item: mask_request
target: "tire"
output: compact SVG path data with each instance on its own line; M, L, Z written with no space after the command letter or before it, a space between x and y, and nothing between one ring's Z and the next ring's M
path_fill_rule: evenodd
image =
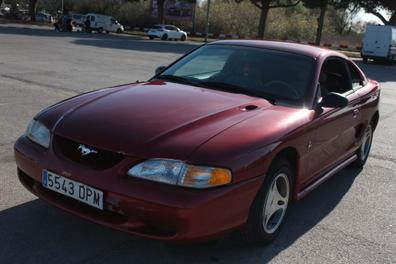
M168 39L168 35L167 34L163 34L165 35L162 35L161 39L163 40L167 40Z
M103 33L103 28L99 28L98 30L98 34L99 32L100 34Z
M186 40L186 36L184 35L182 35L181 40L181 41L185 41Z
M271 165L267 178L257 195L252 205L245 230L245 235L246 239L250 244L259 245L264 245L274 240L278 236L285 219L292 195L292 189L294 178L294 171L292 165L284 159L279 159ZM279 200L274 204L274 199Z
M119 34L123 32L122 31L119 27L116 32L117 33Z
M368 63L368 58L367 57L363 57L363 61L364 63Z
M365 164L368 158L371 148L373 137L373 129L372 124L369 124L364 132L362 144L356 152L357 158L352 165L357 168L362 168Z
M149 36L149 39L152 40L155 38L153 36Z

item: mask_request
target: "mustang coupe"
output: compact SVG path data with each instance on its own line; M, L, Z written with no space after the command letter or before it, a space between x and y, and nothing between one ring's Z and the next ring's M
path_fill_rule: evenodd
M380 91L378 82L368 79L355 63L340 53L312 46L279 42L228 40L206 44L187 54L169 66L158 68L153 78L146 82L135 83L89 92L55 104L36 115L23 135L15 142L15 155L20 182L32 193L54 205L80 217L105 226L143 237L173 242L201 241L215 238L240 228L251 243L263 244L277 238L291 202L302 198L330 177L348 165L362 167L368 158L373 137L379 118L379 105Z

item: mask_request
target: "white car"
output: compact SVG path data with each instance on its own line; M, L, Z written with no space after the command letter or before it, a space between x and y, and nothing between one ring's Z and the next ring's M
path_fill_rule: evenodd
M175 39L179 40L184 41L187 39L187 33L176 27L171 25L163 25L157 24L159 25L155 25L150 28L147 34L150 39L159 38L163 40L171 39Z
M75 13L74 14L70 14L71 20L72 18L72 23L77 26L80 26L81 27L85 25L84 23L86 19L86 17L84 15Z
M84 16L85 20L89 20L90 21L89 30L92 30L100 32L98 33L107 32L105 33L112 32L121 33L124 31L124 27L114 18L110 16L107 16L99 14L89 13Z
M40 12L36 14L35 19L37 22L41 22L54 23L55 20L54 19L52 15L42 12Z

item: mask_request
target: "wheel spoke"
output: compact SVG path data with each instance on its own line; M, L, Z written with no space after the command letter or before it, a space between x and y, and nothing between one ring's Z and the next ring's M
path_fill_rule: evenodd
M289 188L287 176L285 174L281 174L274 178L268 191L265 206L263 209L263 224L266 231L270 233L275 231L280 224L283 218L285 212L287 208L289 195Z

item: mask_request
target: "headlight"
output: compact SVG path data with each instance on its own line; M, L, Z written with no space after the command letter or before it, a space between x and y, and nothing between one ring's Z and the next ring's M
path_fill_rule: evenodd
M42 146L46 148L50 147L49 146L50 138L50 131L40 122L33 119L30 123L27 129L26 134L29 139Z
M166 159L150 159L134 166L128 171L128 175L131 176L148 180L169 184L195 188L208 188L227 184L231 182L232 177L231 172L227 169L220 168L190 165L178 160Z

